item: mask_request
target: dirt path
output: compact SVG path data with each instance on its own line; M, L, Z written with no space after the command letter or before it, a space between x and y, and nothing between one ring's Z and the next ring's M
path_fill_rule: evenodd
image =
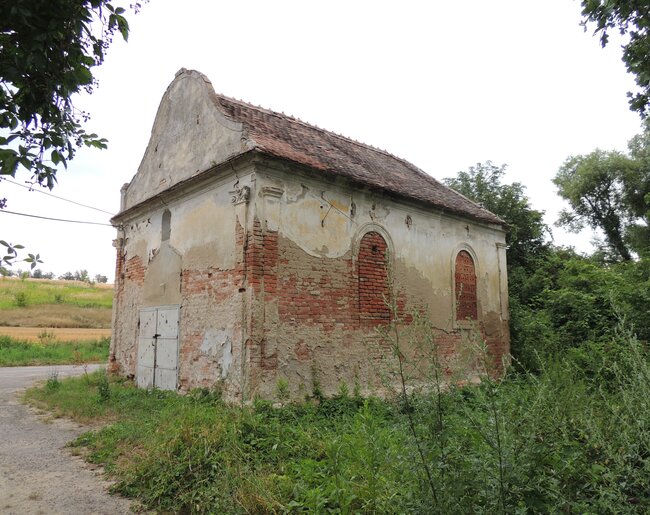
M16 394L39 379L45 379L56 369L59 377L82 374L85 369L77 366L41 366L0 368L0 514L119 514L130 513L130 501L107 493L108 483L94 470L80 458L72 456L65 444L83 432L85 428L71 421L57 420L48 424L31 409L19 403ZM98 365L88 365L89 370L95 369Z

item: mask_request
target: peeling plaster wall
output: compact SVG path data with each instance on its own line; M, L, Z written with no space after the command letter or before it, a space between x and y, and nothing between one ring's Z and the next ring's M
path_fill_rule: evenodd
M364 316L360 311L360 279L377 282L379 292L386 268L377 263L361 272L358 256L364 233L377 233L370 239L388 255L392 295L399 317L404 321L403 342L412 337L408 328L415 310L434 324L433 338L450 380L475 378L476 359L468 356L473 334L481 334L496 365L509 350L505 257L505 235L501 229L444 214L349 185L341 179L318 179L292 168L272 167L264 162L251 162L239 171L151 202L133 212L116 244L118 252L114 334L111 350L111 369L126 375L137 373L138 312L141 307L180 304L179 387L184 390L222 384L226 399L250 399L257 395L274 398L278 378L287 377L292 394L298 398L310 393L317 383L325 394L334 395L343 381L351 390L356 383L367 394L385 394L386 382L397 381L390 343L376 331L386 322L384 316ZM454 320L454 258L462 249L470 253L476 267L478 320L473 323ZM162 241L162 220L165 209L171 213L171 232L168 241ZM422 358L414 347L403 349L414 361Z
M406 322L410 322L412 309L422 312L433 324L440 355L451 365L467 349L474 332L485 340L498 372L502 358L509 350L509 333L507 321L507 279L505 275L505 234L501 228L447 215L412 204L397 201L379 193L353 188L339 179L319 180L288 168L268 165L258 167L256 177L255 213L259 219L261 250L264 254L264 277L275 277L257 288L253 325L264 328L255 331L249 350L250 366L247 394L274 397L277 378L286 377L294 395L310 393L316 381L326 394L335 394L341 381L351 387L356 382L368 393L382 390L381 375L392 370L381 370L390 354L389 343L377 335L376 324L365 323L359 315L359 284L357 256L359 240L368 231L378 231L389 244L394 297L399 315ZM454 261L459 250L468 250L474 258L477 278L478 322L472 323L454 320Z
M168 197L164 202L151 202L123 223L123 233L118 241L114 328L111 356L112 369L124 375L134 375L136 371L139 309L145 307L174 304L180 305L179 335L180 342L178 380L179 388L210 387L221 381L226 398L238 399L242 391L242 349L247 327L246 307L249 303L245 282L244 252L250 207L241 194L254 186L251 167L212 181L196 191ZM165 209L171 213L171 231L168 241L162 241L162 220Z
M230 157L244 151L249 147L242 126L224 116L214 104L214 93L206 78L197 72L185 70L179 73L170 85L162 98L152 129L150 140L137 173L127 188L122 209L127 209L169 188L175 184L226 160Z

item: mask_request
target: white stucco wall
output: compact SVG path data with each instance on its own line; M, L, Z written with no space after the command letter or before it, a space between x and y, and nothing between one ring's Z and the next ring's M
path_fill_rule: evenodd
M161 101L152 129L150 140L137 173L127 188L122 209L128 209L184 180L227 160L227 159L248 149L248 144L241 124L234 122L222 114L215 106L214 94L211 84L202 74L194 71L182 70L168 88Z

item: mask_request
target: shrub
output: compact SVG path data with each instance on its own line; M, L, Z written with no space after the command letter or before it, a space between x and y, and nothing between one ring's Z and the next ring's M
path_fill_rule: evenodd
M26 292L20 291L15 293L14 294L14 302L17 307L26 307L28 304L28 296Z

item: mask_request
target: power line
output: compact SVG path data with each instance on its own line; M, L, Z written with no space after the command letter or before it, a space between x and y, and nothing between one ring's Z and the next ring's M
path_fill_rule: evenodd
M62 219L42 216L36 215L31 214L21 213L0 209L0 213L6 213L16 215L48 220L55 221L73 223L87 224L94 225L100 225L104 226L113 227L111 224L96 222L82 221L78 220Z
M109 215L113 216L113 213L106 211L102 209L87 205L68 199L37 189L34 189L33 187L18 183L9 179L4 178L2 179L10 183L27 189L33 191L68 202L75 204L79 206L84 207L105 213Z

